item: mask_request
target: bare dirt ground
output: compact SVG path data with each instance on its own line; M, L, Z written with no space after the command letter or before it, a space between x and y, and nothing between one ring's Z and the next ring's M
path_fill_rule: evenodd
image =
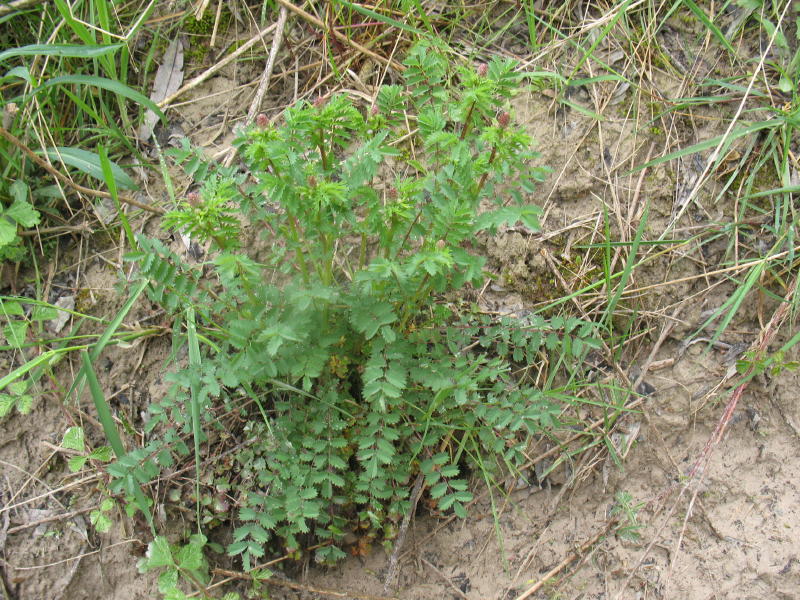
M413 521L401 555L400 579L392 593L383 591L388 554L378 547L331 570L288 565L285 575L302 588L270 587L270 599L294 598L509 599L791 599L800 597L800 492L798 374L787 370L775 376L760 375L748 384L720 440L713 436L735 387L731 370L740 351L756 341L776 306L755 297L729 327L719 346L684 345L710 309L716 308L731 294L731 284L704 277L716 258L691 247L681 254L654 260L635 272L628 310L638 310L638 333L613 368L599 375L624 386L640 378L647 384L627 400L635 403L609 436L574 456L539 485L484 497L472 507L467 520L446 522L420 513ZM726 121L710 111L694 132L684 120L645 136L635 118L608 101L601 86L582 90L576 102L602 110L607 119L600 124L578 111L557 109L547 90L522 97L515 110L538 140L543 163L555 168L540 197L546 215L542 232L505 231L485 244L498 284L480 300L493 310L531 308L562 294L563 289L600 276L590 265L569 270L574 246L596 240L604 203L618 220L612 228L618 239L630 239L647 206L646 238L655 239L670 220L689 168L671 164L628 176L626 172L675 135L684 146L719 133ZM0 535L7 600L138 599L158 597L153 576L137 574L135 563L144 551L145 530L118 515L111 533L99 536L88 523L98 477L82 473L67 476L64 456L57 447L69 422L56 391L68 385L73 374L66 363L29 415L8 417L0 430L0 464L3 472ZM155 339L130 348L108 350L101 376L109 391L118 393L118 409L136 424L149 396L159 395L168 339ZM246 113L249 91L236 86L258 75L231 67L190 95L196 99L236 87L237 93L184 106L177 121L214 155L229 142L232 128L224 115ZM108 315L119 305L114 268L96 258L85 263L77 287L93 290L91 302ZM615 495L626 491L638 508L639 540L620 537L614 521ZM731 208L707 191L687 212L686 225L728 219ZM284 78L271 103L275 115L291 97L291 78ZM677 90L684 81L660 75L662 88ZM608 443L624 458L620 466L610 459ZM710 440L714 440L708 462L701 459ZM533 457L549 449L543 444L530 452ZM769 346L774 349L786 341L778 336ZM223 589L245 591L244 582ZM146 306L130 318L147 316ZM600 416L587 410L586 422Z

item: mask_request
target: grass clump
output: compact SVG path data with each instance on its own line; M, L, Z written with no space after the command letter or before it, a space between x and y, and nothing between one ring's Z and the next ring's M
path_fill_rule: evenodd
M316 560L330 564L343 556L343 542L354 533L363 540L392 542L401 519L412 507L411 483L421 480L429 507L463 516L472 497L467 480L472 472L493 483L499 469L522 465L530 438L559 425L561 402L512 376L513 364L534 364L548 354L559 356L552 364L567 372L597 342L593 324L575 319L498 320L463 311L445 300L448 293L484 282L483 262L473 245L476 235L516 221L536 229L538 209L528 201L545 170L532 164L531 138L512 122L507 103L520 84L513 60L498 60L454 73L436 45L420 44L408 53L404 84L382 87L375 105L362 112L345 95L304 102L286 111L283 126L271 127L262 117L237 140L251 177L198 161L190 148L177 153L203 185L164 221L212 247L206 280L158 242L140 237L142 252L132 255L155 298L175 316L178 341L189 345L189 364L171 375L172 389L164 400L150 407L150 443L113 467L122 490L127 472L149 477L191 451L183 438L193 436L195 460L200 462L205 440L233 439L241 444L224 485L237 524L227 551L249 567L270 549L296 552L317 543ZM242 214L267 233L272 249L267 263L258 263L242 246ZM281 273L282 286L266 283L276 273ZM220 409L237 419L222 423Z
M138 154L133 143L129 101L161 112L146 96L132 87L131 56L127 44L139 31L147 14L138 14L129 28L106 0L98 0L71 7L65 2L48 3L26 11L11 12L2 17L4 49L0 54L0 164L0 260L21 261L29 255L20 234L36 226L63 227L76 207L69 204L75 186L66 175L103 182L121 189L135 189L134 181L113 159L123 154Z

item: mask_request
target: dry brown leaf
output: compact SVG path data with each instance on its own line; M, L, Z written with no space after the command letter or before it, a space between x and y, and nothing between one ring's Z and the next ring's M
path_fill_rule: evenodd
M150 98L157 104L176 92L182 84L184 76L183 68L184 58L183 46L179 39L171 41L164 55L163 60L156 73ZM153 111L148 110L139 128L138 137L144 143L152 136L155 125L158 119L157 115Z

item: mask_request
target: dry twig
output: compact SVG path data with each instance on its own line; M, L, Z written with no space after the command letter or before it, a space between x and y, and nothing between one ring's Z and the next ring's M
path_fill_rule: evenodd
M389 589L393 586L398 574L399 555L403 546L412 515L414 514L419 498L421 494L424 480L424 475L419 473L414 484L410 499L409 509L404 518L399 531L389 563L384 582L384 593L388 593Z
M517 596L516 600L524 600L530 597L552 578L557 575L575 560L582 555L611 531L618 521L615 517L608 521L605 527L595 535L584 543L576 550L571 553L543 576L532 586L522 594Z
M461 591L442 571L429 561L423 557L419 557L421 561L443 579L455 594L459 597L465 600L469 600L468 596Z

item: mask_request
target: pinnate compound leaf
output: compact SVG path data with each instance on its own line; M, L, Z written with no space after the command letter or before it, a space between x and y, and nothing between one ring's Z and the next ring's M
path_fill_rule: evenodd
M477 220L476 231L482 231L486 230L492 233L496 231L498 227L505 225L514 225L519 222L531 230L538 231L540 227L539 219L538 218L542 210L534 206L510 206L486 212L480 215Z
M362 302L351 311L351 321L355 329L359 332L364 334L367 340L372 339L383 326L388 325L396 321L397 317L393 309L392 305L387 302L373 299Z
M431 498L436 499L440 498L444 495L448 488L448 484L444 482L440 482L432 487L429 492Z

